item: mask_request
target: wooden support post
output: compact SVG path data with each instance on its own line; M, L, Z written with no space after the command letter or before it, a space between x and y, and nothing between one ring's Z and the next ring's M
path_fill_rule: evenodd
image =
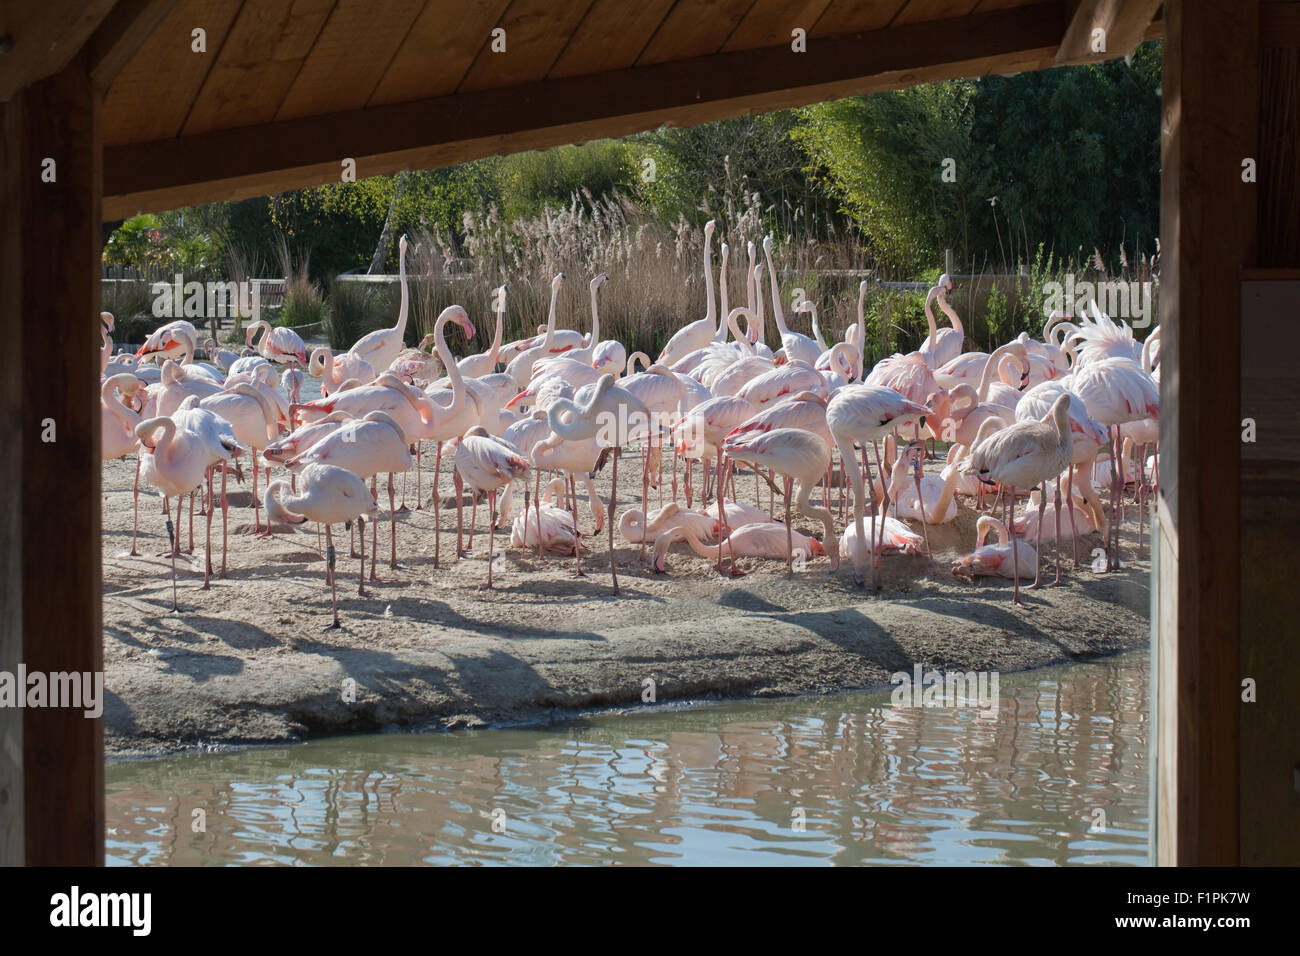
M101 150L99 128L100 95L92 85L87 57L80 53L61 71L19 92L3 109L6 216L0 226L0 309L5 325L5 347L0 353L5 415L0 424L7 451L0 459L0 508L5 509L6 531L0 551L0 589L6 610L0 623L0 669L14 670L18 651L29 672L102 673L100 441L97 362L100 272ZM99 865L104 861L103 721L85 717L82 708L45 707L0 711L4 745L0 771L0 860L30 864Z
M1239 493L1240 273L1254 258L1256 184L1243 182L1243 161L1257 153L1258 0L1169 0L1164 4L1165 32L1162 141L1161 440L1157 601L1156 751L1158 755L1156 799L1157 860L1162 864L1231 866L1238 864L1238 776L1240 684L1239 651L1240 577L1238 559L1241 532L1233 505Z

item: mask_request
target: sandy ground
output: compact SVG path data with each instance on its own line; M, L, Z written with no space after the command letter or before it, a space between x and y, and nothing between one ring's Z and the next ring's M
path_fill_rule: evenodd
M480 507L474 555L455 562L455 508L442 510L442 567L434 569L434 518L432 507L398 515L399 569L390 569L387 513L379 521L379 577L366 599L357 596L357 561L348 557L347 532L337 528L341 630L328 630L330 601L314 525L280 529L272 540L251 536L250 482L231 493L228 575L200 591L202 564L187 555L176 564L181 613L173 615L170 568L161 506L154 493L141 494L139 557L130 557L134 458L104 464L104 605L107 747L113 755L152 754L181 749L296 740L308 735L401 726L435 729L544 718L562 711L640 702L649 679L659 701L716 696L775 696L881 685L916 662L947 669L1013 671L1132 649L1148 642L1149 552L1135 558L1136 529L1131 519L1124 527L1122 572L1092 572L1087 558L1101 542L1095 534L1080 539L1081 568L1074 571L1066 537L1066 583L1059 588L1023 592L1029 608L1013 608L1007 580L982 578L971 584L950 574L952 558L974 547L976 513L964 505L955 523L929 530L933 557L891 555L884 558L884 588L879 596L855 588L847 560L833 576L824 556L789 575L782 562L740 559L746 576L725 580L683 545L675 546L661 575L616 533L620 596L611 596L606 538L589 539L584 578L573 576L573 559L507 550L490 593L478 589L486 577L486 507ZM634 456L620 462L620 513L630 495L640 496L640 472ZM451 454L442 463L442 494L451 503ZM754 503L753 475L738 476L741 499ZM214 523L214 566L220 566L220 511ZM196 557L203 554L203 518L196 519ZM426 454L424 488L427 500L434 457ZM346 678L356 681L355 703L343 698ZM799 517L796 528L818 534L821 527ZM602 495L609 493L608 467L596 482ZM593 520L583 505L580 524L590 533ZM416 504L412 475L407 503Z

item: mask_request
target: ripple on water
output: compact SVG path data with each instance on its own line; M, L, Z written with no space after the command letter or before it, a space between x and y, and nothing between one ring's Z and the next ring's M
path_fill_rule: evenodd
M111 764L107 769L107 859L117 865L217 864L292 865L474 864L843 865L907 863L1052 865L1145 864L1147 859L1147 655L1140 653L1003 678L997 719L980 719L971 709L893 709L887 693L862 693L597 715L563 724L455 734L389 734L321 740L295 747Z

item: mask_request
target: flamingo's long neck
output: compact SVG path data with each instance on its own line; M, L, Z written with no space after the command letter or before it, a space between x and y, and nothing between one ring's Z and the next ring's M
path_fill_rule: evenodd
M811 310L811 323L816 341L821 352L826 352L829 347L820 330L819 325L819 318L817 310L814 306Z
M408 318L409 304L409 292L405 264L405 247L401 246L399 257L399 267L400 299L399 314L395 328L396 333L399 339L404 337Z
M954 496L959 475L957 467L950 467L945 477L943 486L937 500L932 507L926 509L935 520L940 520L947 511Z
M490 351L491 363L494 371L499 359L499 353L502 339L503 327L504 300L496 314L496 324L493 341Z
M706 285L706 319L711 326L717 322L717 316L712 269L712 237L710 233L706 235L704 268Z
M442 361L452 384L452 407L457 408L465 399L465 388L463 378L454 358L445 341L444 328L450 317L444 314L435 323L434 333L435 337L435 350Z
M593 350L599 341L599 324L598 301L598 287L594 286L591 289L592 327L588 347Z
M817 483L817 479L802 479L799 484L799 489L797 501L799 511L809 517L822 522L824 528L825 550L831 560L833 569L838 560L838 544L836 540L833 515L826 507L810 505L810 498L813 488Z
M558 294L558 285L553 284L547 323L546 334L542 346L542 354L548 354L552 344L553 340L557 316L556 310Z
M719 278L720 294L720 308L719 317L723 320L729 313L729 304L727 284L727 275L728 255L727 248L725 244L721 258ZM713 341L725 343L729 329L727 323L720 320Z
M865 326L864 303L866 292L866 286L864 282L860 287L857 309L857 324L858 334L857 338L858 364L858 379L865 379Z
M765 245L764 250L770 284L773 306L773 315L779 333L782 338L788 334L789 330L785 322L776 272L773 266L769 247Z
M742 314L752 317L752 311L738 307L726 315L726 325L742 350L750 356L754 356L755 352L747 334L742 334L739 326L738 317Z
M945 292L940 290L938 297L938 301L941 309L949 319L954 329L964 337L964 328L962 322L956 312L947 301Z
M1006 346L1002 346L997 349L987 358L979 383L977 390L978 401L982 403L987 400L988 392L993 377L1003 357L1009 354Z
M929 330L929 339L932 350L937 343L938 333L937 323L932 309L932 305L939 292L939 286L937 285L931 288L927 294L924 304L924 312L927 322Z
M755 309L755 282L754 278L755 258L752 243L748 256L747 281L747 306L752 313Z
M835 432L834 437L840 449L843 466L847 471L852 487L854 499L854 524L856 539L859 546L865 547L867 541L865 527L865 484L856 459L853 440ZM866 450L864 445L864 456Z

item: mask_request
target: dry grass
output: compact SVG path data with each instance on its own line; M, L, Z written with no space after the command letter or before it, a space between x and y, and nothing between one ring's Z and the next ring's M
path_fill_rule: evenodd
M413 319L422 335L442 307L454 303L464 305L480 326L492 319L491 291L503 281L510 282L504 338L508 340L530 334L546 322L552 276L561 271L567 275L557 303L558 327L588 331L591 320L588 280L602 271L610 277L600 292L601 338L616 338L629 348L655 356L675 329L704 315L706 306L702 229L681 219L672 229L659 223L635 205L619 197L602 200L576 195L564 209L551 209L531 220L502 221L494 207L483 215L465 214L463 239L458 243L438 233L413 236ZM840 329L854 318L857 282L866 272L864 259L849 238L832 234L830 239L789 236L775 236L777 267L794 271L782 280L783 298L788 303L796 286L822 302L823 330ZM727 270L730 307L746 303L746 241L754 241L760 260L764 210L755 193L746 204L719 214L713 249L715 276L719 265L722 240L732 248ZM444 264L464 257L474 262L471 275L449 275ZM825 270L854 270L855 275L828 277ZM778 347L774 326L768 322L768 343Z

